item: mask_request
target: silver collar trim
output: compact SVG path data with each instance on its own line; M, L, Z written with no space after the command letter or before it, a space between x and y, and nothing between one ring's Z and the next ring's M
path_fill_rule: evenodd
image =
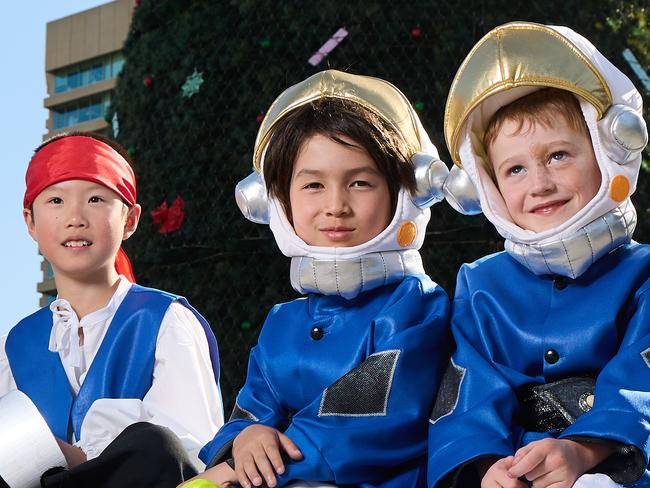
M301 294L316 293L327 295L339 295L347 299L354 298L363 292L401 280L407 276L416 275L425 273L419 252L414 249L369 253L353 259L296 257L292 258L290 275L293 288Z
M540 244L524 244L506 240L505 249L514 259L537 275L555 274L565 276L573 279L579 277L597 260L614 249L630 241L637 222L636 210L629 199L616 208L578 230L570 237Z

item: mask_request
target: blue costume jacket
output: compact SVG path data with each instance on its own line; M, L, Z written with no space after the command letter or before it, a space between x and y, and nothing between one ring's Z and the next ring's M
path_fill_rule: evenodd
M95 400L102 398L144 398L152 383L157 338L162 319L171 303L177 300L192 311L203 326L208 343L216 382L219 378L219 368L217 342L206 320L182 298L162 291L143 287L133 284L115 314L76 398L72 397L70 386L58 353L48 350L50 333L53 326L52 313L48 307L43 308L19 322L9 333L5 348L17 387L29 396L45 419L55 436L67 441L71 439L71 431L79 439L81 427L86 414Z
M642 477L634 486L650 486L647 467L650 444L650 247L632 242L613 251L596 262L579 278L572 280L550 276L536 276L515 261L505 252L489 256L460 269L452 318L452 330L458 346L440 389L430 423L428 474L429 486L479 486L477 476L472 483L459 481L471 471L460 467L479 457L489 455L508 456L527 443L548 436L564 438L598 438L616 442L621 451L609 460L609 468L603 470L618 482L631 483ZM594 408L579 416L565 431L529 432L520 424L517 393L525 385L540 384L583 375L596 376Z
M279 487L292 480L314 480L366 487L404 488L425 486L427 417L434 400L436 389L449 358L448 299L443 290L425 276L418 276L362 293L359 297L349 300L336 296L312 295L273 307L260 334L258 345L251 350L246 382L239 394L233 415L201 453L204 462L220 462L229 457L233 439L246 427L257 422L276 428L293 440L304 456L302 461L286 463L286 471L279 479Z

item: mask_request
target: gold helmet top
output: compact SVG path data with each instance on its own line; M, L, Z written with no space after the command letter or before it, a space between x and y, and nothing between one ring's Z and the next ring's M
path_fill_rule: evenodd
M446 142L454 162L460 166L459 148L460 136L471 112L489 97L517 87L553 87L570 91L591 103L596 109L600 119L612 103L612 95L609 87L603 76L588 57L570 40L551 27L529 22L512 22L493 29L480 40L464 60L453 81L445 108L444 129Z
M413 153L422 150L424 142L420 135L417 118L411 105L402 92L389 82L378 78L347 73L335 70L325 70L314 75L282 92L270 107L261 125L256 138L253 159L253 165L257 173L261 171L262 156L277 123L292 110L318 99L330 97L344 99L358 103L384 119L402 136Z

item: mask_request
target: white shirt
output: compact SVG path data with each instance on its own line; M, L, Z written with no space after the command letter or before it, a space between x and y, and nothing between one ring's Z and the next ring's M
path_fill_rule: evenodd
M157 336L152 386L142 399L100 399L95 401L88 411L81 426L80 439L74 443L85 452L88 459L96 457L127 427L135 422L145 421L170 428L180 439L184 447L196 462L201 447L212 439L224 422L221 394L214 378L207 340L202 326L194 314L178 302L173 302L165 313ZM69 303L63 299L57 299L50 306L53 312L53 326L50 338L50 350L58 352L74 397L76 397L117 310L131 287L131 283L121 275L120 282L114 295L104 308L91 313L79 320ZM0 397L17 388L9 364L5 349L6 336L0 339ZM84 343L79 347L77 327L83 328Z

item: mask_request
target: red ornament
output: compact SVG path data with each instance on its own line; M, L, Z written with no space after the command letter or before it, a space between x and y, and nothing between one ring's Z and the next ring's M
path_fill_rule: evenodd
M410 32L411 38L415 40L419 40L422 36L422 30L418 24L417 26L413 27Z
M182 227L185 218L184 207L184 200L178 195L170 207L165 201L150 213L154 224L158 226L158 231L160 234L164 234L177 231Z
M261 112L256 117L256 122L259 124L261 124L263 121L265 117L265 113Z
M150 214L155 225L159 226L164 223L167 217L168 211L168 206L166 201L160 205L153 210Z
M141 5L141 0L135 0L135 4L137 8L138 7Z
M145 87L150 88L153 84L153 77L150 75L148 75L143 78L143 83Z

